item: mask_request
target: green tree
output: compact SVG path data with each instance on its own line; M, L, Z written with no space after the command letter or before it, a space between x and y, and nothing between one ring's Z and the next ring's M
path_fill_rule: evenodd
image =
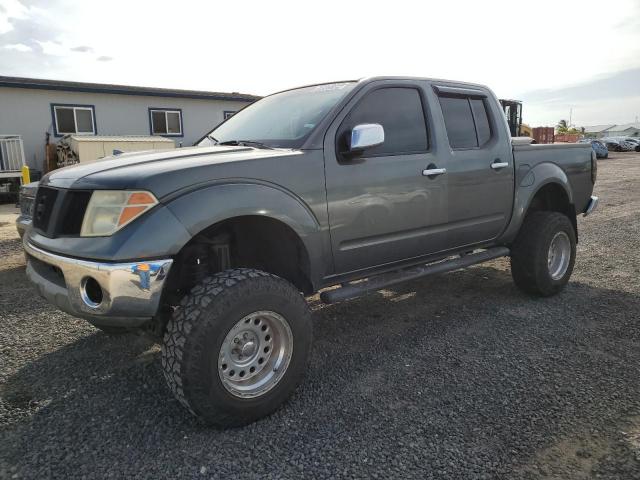
M563 134L567 133L568 129L568 125L566 120L562 119L561 119L556 126L556 132L559 134Z

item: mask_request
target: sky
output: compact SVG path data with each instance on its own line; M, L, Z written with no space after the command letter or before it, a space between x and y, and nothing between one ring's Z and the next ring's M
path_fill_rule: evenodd
M499 97L523 100L524 121L534 126L553 125L562 117L577 126L640 121L640 0L582 0L578 2L493 0L417 1L338 1L306 2L298 0L249 1L245 0L172 1L118 0L0 0L0 75L173 88L251 93L261 95L304 84L381 75L407 75L469 81L489 85Z

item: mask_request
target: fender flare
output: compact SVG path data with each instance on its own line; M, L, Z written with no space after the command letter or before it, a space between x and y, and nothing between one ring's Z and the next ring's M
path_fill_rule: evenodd
M556 164L549 162L543 162L531 168L527 165L521 166L518 170L514 196L514 201L511 219L501 239L503 243L509 243L513 241L519 231L533 200L540 190L546 186L552 184L559 185L564 190L570 205L573 205L573 196L571 186L568 178L565 172Z
M186 193L166 203L167 207L184 226L191 238L206 229L225 220L245 216L262 216L282 222L294 231L302 243L309 258L310 280L316 286L323 274L319 267L323 259L331 257L324 254L331 252L325 249L330 246L323 233L324 229L308 205L293 193L277 185L250 180L242 180L213 184Z

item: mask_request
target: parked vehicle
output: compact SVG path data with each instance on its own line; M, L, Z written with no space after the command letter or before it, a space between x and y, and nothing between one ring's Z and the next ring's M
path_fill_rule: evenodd
M27 230L31 227L33 214L33 208L36 194L39 182L35 181L21 186L19 192L19 196L20 214L16 222L16 226L21 239Z
M602 139L609 151L621 152L626 151L634 151L636 146L633 142L630 142L611 137L607 137Z
M626 141L625 142L633 144L634 149L636 152L640 152L640 138L628 137L623 137L618 140Z
M169 388L188 410L208 422L223 426L243 425L273 412L288 398L303 377L312 341L310 312L304 297L332 285L320 297L326 304L346 300L408 280L465 267L508 255L515 284L527 293L542 296L558 294L570 279L576 255L577 215L591 213L599 201L592 194L597 172L596 155L588 144L536 145L513 143L498 98L485 86L428 79L388 77L302 87L267 96L242 110L211 131L196 147L163 152L133 153L52 172L41 181L35 200L33 224L24 237L28 276L43 297L67 312L113 334L143 328L162 337L162 365Z
M577 142L580 143L586 143L590 144L598 159L604 159L608 158L608 151L607 146L598 140L590 139L582 139Z

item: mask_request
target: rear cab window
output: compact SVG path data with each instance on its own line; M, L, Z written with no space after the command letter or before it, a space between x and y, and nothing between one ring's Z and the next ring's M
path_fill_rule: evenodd
M454 149L464 149L481 148L491 139L492 131L487 111L487 107L484 99L460 95L453 95L439 94L439 100L443 115L450 146Z

